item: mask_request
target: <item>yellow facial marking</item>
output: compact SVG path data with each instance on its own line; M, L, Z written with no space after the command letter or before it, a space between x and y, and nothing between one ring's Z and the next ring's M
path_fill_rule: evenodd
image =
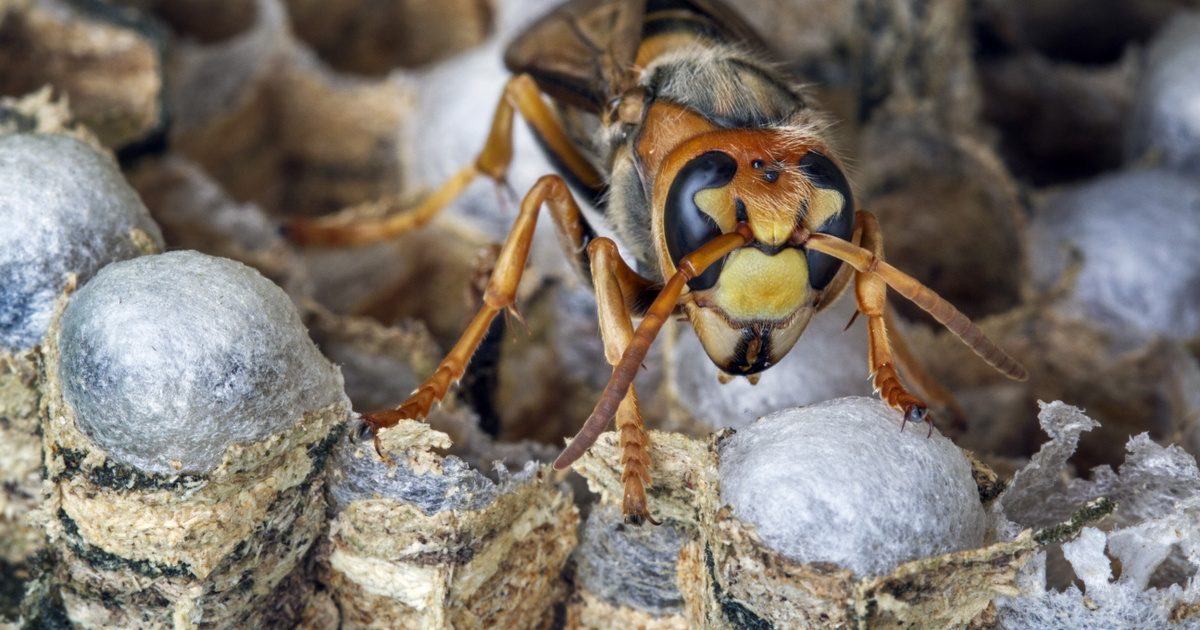
M845 203L843 195L833 189L814 188L810 197L806 222L808 229L815 229L821 226L829 219L841 211Z
M741 330L732 328L720 316L708 309L689 305L687 309L689 317L693 324L693 329L702 342L706 352L714 362L720 365L725 364L733 360L736 349L741 339Z
M795 215L773 216L764 216L764 213L751 216L750 226L752 233L757 240L772 246L781 245L791 237L795 226Z
M715 288L714 303L731 317L740 320L782 320L794 314L808 299L808 269L805 257L799 249L786 249L773 256L751 248L743 248L732 253L726 263Z
M733 230L736 219L731 189L727 186L718 188L710 188L701 190L693 195L693 200L697 207L714 219L723 232Z

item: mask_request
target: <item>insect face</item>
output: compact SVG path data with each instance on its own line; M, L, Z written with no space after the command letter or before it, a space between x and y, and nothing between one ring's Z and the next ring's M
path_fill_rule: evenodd
M722 143L696 154L693 148L686 159L666 160L667 165L682 163L670 180L663 203L662 245L673 269L685 255L720 234L732 231L738 223L747 223L755 239L687 283L690 294L683 307L710 358L725 374L753 375L775 365L794 346L842 263L816 251L806 251L792 239L798 228L850 238L853 225L853 202L845 176L832 160L816 147L787 148L792 144L776 132L739 132L753 135L756 142ZM724 141L727 132L710 139Z

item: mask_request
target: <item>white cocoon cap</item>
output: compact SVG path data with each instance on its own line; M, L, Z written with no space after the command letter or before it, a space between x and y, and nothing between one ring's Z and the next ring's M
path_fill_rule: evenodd
M229 444L255 442L291 427L303 414L345 400L340 373L317 351L287 294L256 271L238 262L188 251L136 258L106 267L73 297L64 315L60 339L61 361L59 372L66 401L74 411L79 428L114 459L150 473L206 472L218 465Z
M798 562L833 562L863 576L886 574L905 561L981 546L987 523L968 461L957 447L935 430L927 439L928 426L910 424L900 432L901 414L874 398L850 397L783 411L764 417L722 442L720 453L721 498L741 520L753 524L765 543Z
M39 343L47 331L55 301L64 288L69 274L75 274L82 283L107 263L139 255L130 230L139 228L161 247L162 237L148 212L112 160L82 142L67 136L48 134L16 134L0 137L0 349L23 351Z
M1200 71L1200 11L1180 11L1153 40L1146 57L1146 64L1135 99L1128 141L1127 157L1132 162L1148 154L1166 165L1194 176L1200 176Z
M1082 258L1078 276L1071 285L1067 308L1112 330L1119 339L1135 342L1157 335L1187 339L1200 333L1200 181L1195 177L1158 169L1120 173L1099 178L1052 199L1037 210L1030 228L1030 266L1035 279L1046 287L1058 282L1071 266L1073 251Z

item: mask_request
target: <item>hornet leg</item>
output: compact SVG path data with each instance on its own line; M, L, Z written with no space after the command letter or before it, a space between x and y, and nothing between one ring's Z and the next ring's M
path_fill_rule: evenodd
M432 375L421 384L414 393L396 409L365 414L365 419L375 431L393 426L403 419L420 419L426 417L433 405L444 398L450 386L461 378L472 356L482 341L493 319L504 309L515 312L516 293L529 253L539 212L544 202L549 207L563 244L569 244L569 255L578 256L585 246L585 226L583 217L564 180L557 175L547 175L538 180L522 200L518 216L502 247L484 292L483 303L459 339Z
M633 338L634 333L629 306L639 294L649 289L650 282L637 274L622 260L615 243L608 238L596 238L588 246L593 282L596 294L600 326L608 362L615 367ZM639 408L635 388L631 385L617 409L615 421L622 451L621 461L624 490L622 509L627 522L637 525L647 521L658 524L649 513L645 488L651 482L648 440Z
M886 403L904 413L904 423L924 421L928 412L925 403L906 390L897 373L887 327L886 302L887 286L882 278L870 271L855 273L855 290L859 311L867 317L868 335L868 367L872 376L874 389ZM874 216L861 210L855 218L861 230L861 246L872 254L875 260L883 260L883 246L880 228Z
M396 198L387 198L352 207L332 215L314 219L295 219L284 228L290 240L299 244L330 246L364 245L394 237L423 225L461 194L478 175L484 175L500 183L504 181L513 155L512 132L514 113L519 112L558 162L585 186L602 188L601 178L571 142L553 111L546 105L533 79L527 75L519 75L509 80L494 113L492 124L486 143L474 162L464 167L414 207L402 213L379 217L400 203Z

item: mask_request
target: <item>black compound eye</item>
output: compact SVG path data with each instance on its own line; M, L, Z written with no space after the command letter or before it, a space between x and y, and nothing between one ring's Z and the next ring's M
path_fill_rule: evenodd
M697 206L695 198L696 194L703 190L723 187L731 182L737 169L736 161L727 153L712 151L694 158L679 171L672 183L667 196L664 218L664 229L667 248L673 262L678 265L681 259L722 233L714 218ZM688 282L688 287L697 291L711 288L720 276L723 261L717 261L702 274Z
M844 174L828 157L811 150L799 163L801 171L816 188L808 209L811 218L821 222L814 231L829 234L848 240L852 237L854 222L854 204L849 184ZM842 262L828 255L808 250L806 256L809 269L809 284L814 289L820 290L825 288L840 269Z

